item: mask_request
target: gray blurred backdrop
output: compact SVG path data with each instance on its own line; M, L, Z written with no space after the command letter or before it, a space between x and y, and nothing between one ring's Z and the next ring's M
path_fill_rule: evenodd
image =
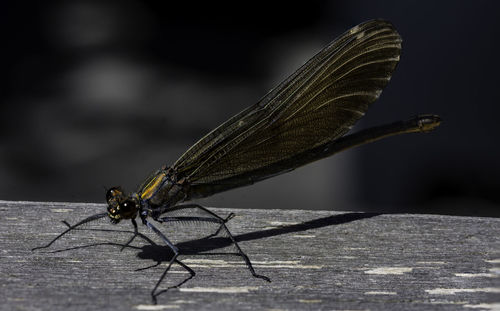
M76 201L104 202L104 187L120 185L131 192L152 171L164 164L172 163L196 140L232 115L252 104L343 31L368 19L383 18L393 22L404 39L402 59L389 85L354 130L410 117L419 113L437 113L445 122L433 133L401 136L360 147L252 186L220 194L201 202L206 205L233 208L272 208L350 210L500 216L498 192L500 188L499 135L499 79L500 3L495 1L315 1L298 2L250 1L225 4L160 1L78 1L1 2L3 81L2 85L0 127L0 200Z

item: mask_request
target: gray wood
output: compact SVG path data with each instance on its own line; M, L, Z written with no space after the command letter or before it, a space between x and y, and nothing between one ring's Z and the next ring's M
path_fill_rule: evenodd
M240 258L228 255L215 256L181 255L180 260L198 273L180 289L173 289L159 296L157 306L151 306L150 291L163 271L168 257L160 243L147 229L140 225L140 231L151 239L138 238L121 252L121 246L89 244L108 242L125 243L132 234L132 225L127 221L114 226L107 220L74 232L48 249L32 252L31 248L45 244L66 228L61 219L72 223L105 209L104 204L13 202L0 201L0 213L3 230L0 238L1 310L133 310L422 310L487 310L500 308L500 219L427 215L391 214L372 214L324 211L284 210L230 210L238 215L227 224L255 265L256 272L272 278L272 284L252 277ZM183 251L191 254L196 247L217 252L230 250L222 238L215 238L212 243L190 241L202 231L191 225L185 229L168 225L158 225ZM163 289L188 276L179 265L174 265L172 272L162 284ZM223 217L229 213L228 209L212 208ZM162 262L159 266L140 271L134 270L154 265L157 261ZM88 247L52 252L82 245Z

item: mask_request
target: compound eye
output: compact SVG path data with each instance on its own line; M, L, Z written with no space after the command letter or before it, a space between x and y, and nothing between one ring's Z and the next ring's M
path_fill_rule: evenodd
M120 205L120 206L124 213L131 212L131 211L135 211L136 207L136 205L134 201L132 200L127 200Z

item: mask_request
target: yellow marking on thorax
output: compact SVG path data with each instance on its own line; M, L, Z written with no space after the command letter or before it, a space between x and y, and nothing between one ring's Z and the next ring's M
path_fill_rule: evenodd
M156 192L161 185L162 185L164 180L166 176L165 172L161 172L156 176L145 186L143 191L141 195L141 199L146 200L150 199Z

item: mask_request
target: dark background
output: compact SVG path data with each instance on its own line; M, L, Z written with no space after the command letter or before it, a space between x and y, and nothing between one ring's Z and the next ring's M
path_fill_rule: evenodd
M384 18L393 22L403 37L402 59L389 85L354 130L410 117L419 113L440 114L444 121L439 129L429 134L415 134L392 138L352 150L252 186L217 195L201 202L206 205L233 208L281 208L433 213L492 216L500 216L499 113L499 72L500 5L494 1L377 1L235 2L225 4L159 1L82 1L2 2L1 14L3 75L0 124L0 198L7 200L80 201L104 202L104 187L121 185L131 192L152 171L164 164L170 164L200 137L232 115L256 101L325 45L350 27L371 18Z

